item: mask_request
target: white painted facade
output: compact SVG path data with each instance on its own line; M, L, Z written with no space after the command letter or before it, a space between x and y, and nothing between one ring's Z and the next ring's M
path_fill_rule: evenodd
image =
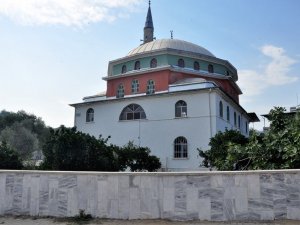
M197 147L205 150L209 148L208 144L211 137L215 135L218 131L225 131L226 128L231 129L238 129L238 126L234 126L233 112L237 112L241 117L241 121L249 121L243 109L237 105L219 89L216 87L185 91L181 91L150 95L127 97L120 99L115 99L97 100L93 102L90 98L86 103L77 104L75 108L75 125L79 131L85 132L97 137L100 135L105 138L110 136L109 142L122 147L130 141L137 145L151 148L151 153L160 158L163 168L168 171L187 170L200 170L201 159L198 155ZM123 109L130 104L138 104L143 108L146 114L146 119L138 120L119 121L119 117ZM188 158L174 159L174 140L181 136L186 137L188 145ZM180 100L187 102L187 117L175 118L175 104ZM94 122L86 122L86 112L90 108L94 109ZM219 114L219 102L223 101L223 119ZM226 121L226 108L228 104L230 108L230 121ZM248 135L244 126L241 125L240 132L246 136Z

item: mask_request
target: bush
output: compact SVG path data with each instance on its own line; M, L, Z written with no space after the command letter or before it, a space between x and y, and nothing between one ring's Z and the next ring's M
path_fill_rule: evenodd
M23 167L23 166L18 153L9 147L7 146L5 142L1 142L3 143L0 143L0 169L22 169Z
M77 128L67 128L62 126L56 130L51 130L49 139L44 146L43 151L45 158L40 169L57 170L90 171L123 171L129 167L132 171L139 171L144 170L153 171L160 168L160 163L158 158L150 155L150 151L148 148L138 147L130 143L122 148L108 143L108 139L104 139L100 135L99 139L75 130Z

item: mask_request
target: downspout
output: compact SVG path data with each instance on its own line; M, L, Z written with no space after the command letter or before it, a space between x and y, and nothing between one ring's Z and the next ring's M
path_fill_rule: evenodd
M211 110L211 96L210 98L212 89L210 87L209 91L208 96L209 94L209 113L210 127L210 138L212 138L212 125Z

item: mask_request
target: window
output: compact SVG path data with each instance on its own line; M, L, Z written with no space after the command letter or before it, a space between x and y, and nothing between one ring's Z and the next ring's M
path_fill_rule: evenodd
M234 112L234 124L236 127L237 123L236 112Z
M219 116L223 118L223 104L221 100L219 103Z
M194 64L194 70L200 70L200 67L199 62L195 61Z
M134 94L139 92L139 84L138 80L134 79L132 82L132 93Z
M210 73L214 73L214 68L212 64L209 64L208 67L208 72Z
M122 68L122 72L121 73L123 74L127 72L127 68L126 65L123 65Z
M228 105L227 108L227 121L230 121L230 110Z
M140 70L140 61L136 61L135 64L134 69L136 70Z
M136 104L131 104L127 106L126 106L122 111L120 115L119 120L131 120L146 119L146 115L143 109L140 105Z
M239 114L238 119L238 127L240 130L241 124L241 119Z
M86 122L93 122L94 120L94 110L91 108L89 108L86 113Z
M175 117L186 117L187 115L187 105L185 101L181 100L179 101L175 104Z
M186 138L181 136L182 137L177 137L174 141L174 158L187 158L188 156L188 151L187 140Z
M185 66L185 63L183 59L179 59L178 62L178 66L182 68L186 67Z
M245 129L247 135L248 133L248 124L246 120L245 122Z
M156 68L157 66L157 62L156 58L153 58L150 63L150 68Z
M155 84L153 80L148 80L147 85L147 93L145 94L154 94L155 92Z
M124 88L123 84L119 84L117 91L116 97L119 98L123 98L124 96Z

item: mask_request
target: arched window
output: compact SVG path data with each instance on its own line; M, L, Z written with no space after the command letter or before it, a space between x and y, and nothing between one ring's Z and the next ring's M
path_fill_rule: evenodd
M136 70L140 70L140 61L136 61L135 64L134 69Z
M89 108L86 113L86 122L93 122L94 120L94 109L90 108Z
M175 105L175 117L187 117L187 105L185 101L182 100L178 101Z
M134 94L139 92L139 81L135 79L132 81L132 93Z
M236 112L234 112L234 124L236 127L237 123Z
M188 156L188 150L187 139L185 137L179 136L181 137L177 137L174 141L174 158L187 158Z
M186 67L185 66L185 63L183 59L179 59L178 62L178 66L182 68Z
M146 94L154 94L155 92L155 84L153 80L148 80L147 85L147 90Z
M208 72L210 73L214 73L214 68L212 64L209 64L208 67Z
M120 115L119 120L131 120L146 119L146 115L143 109L140 105L136 104L131 104L127 106L126 106L122 111Z
M227 121L230 121L230 110L228 105L227 108Z
M157 62L156 58L153 58L150 63L150 68L156 68L157 66Z
M221 100L219 103L219 116L223 118L223 104Z
M241 119L239 114L238 119L238 127L240 130L241 124Z
M116 97L119 98L123 98L124 96L124 88L123 84L119 84L117 91Z
M200 66L199 62L195 61L194 64L194 70L200 70Z
M121 73L123 74L127 72L127 68L125 64L124 66L123 64Z

